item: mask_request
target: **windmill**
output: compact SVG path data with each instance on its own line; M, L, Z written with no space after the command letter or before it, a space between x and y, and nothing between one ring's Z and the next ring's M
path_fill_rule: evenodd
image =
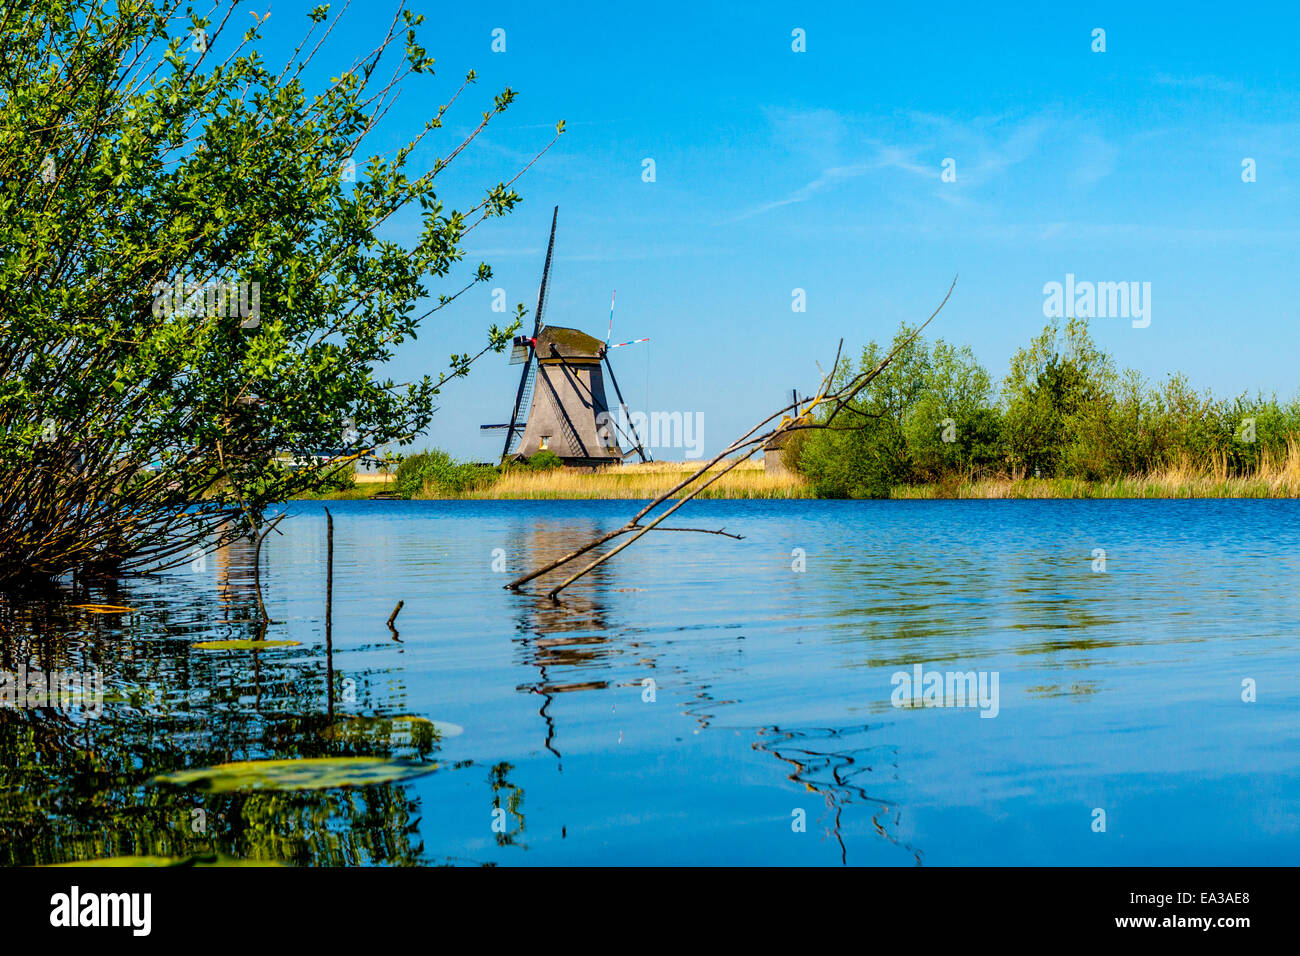
M543 324L559 206L554 211L532 335L515 337L509 363L523 365L509 423L482 425L481 429L506 429L501 458L529 457L545 449L554 452L567 465L588 467L622 460L626 456L615 433L627 437L610 415L604 389L603 363L619 397L621 407L626 411L608 358L609 344L576 329ZM643 461L647 460L640 440L628 440Z

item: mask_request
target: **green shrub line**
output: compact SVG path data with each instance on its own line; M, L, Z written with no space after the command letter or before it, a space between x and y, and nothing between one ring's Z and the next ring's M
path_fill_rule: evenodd
M394 484L396 492L403 498L430 498L459 497L469 492L489 485L508 470L542 472L561 467L561 459L552 451L542 450L523 462L508 461L497 467L457 461L444 450L433 448L403 457L396 470Z
M1185 376L1175 373L1159 384L1148 383L1136 370L1117 371L1113 359L1095 345L1084 320L1075 319L1051 324L1012 357L1007 375L998 389L968 347L916 339L846 408L837 424L856 426L849 430L807 430L784 448L785 462L810 480L817 498L952 497L980 478L1055 480L1056 497L1151 495L1153 489L1139 479L1168 468L1218 475L1222 492L1233 491L1221 479L1251 476L1265 463L1281 463L1300 434L1300 399L1281 404L1275 396L1220 398L1193 390ZM859 368L876 366L886 352L874 341L863 348ZM903 324L893 342L899 346L912 331ZM840 375L845 380L854 373L846 367Z

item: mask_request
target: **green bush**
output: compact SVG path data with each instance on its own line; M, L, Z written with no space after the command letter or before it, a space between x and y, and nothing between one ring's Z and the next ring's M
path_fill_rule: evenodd
M493 479L497 474L497 470L487 466L458 462L447 453L439 449L432 449L404 457L398 466L395 477L395 486L398 493L407 499L423 495L440 496L455 496L477 488Z
M355 470L353 464L350 463L328 474L324 479L318 491L335 492L352 490L356 487Z
M903 483L938 480L942 475L986 467L1000 458L999 415L992 403L992 381L967 347L952 347L941 340L930 346L920 339L903 346L912 329L902 326L890 348L902 347L891 364L859 393L836 421L837 427L853 425L852 430L815 430L808 432L798 456L798 470L810 479L818 496L845 498L887 497L892 487ZM865 348L857 366L861 372L878 365L886 353L874 341ZM841 382L856 373L848 367L841 374Z
M1014 355L1003 388L1003 434L1009 469L1046 477L1071 476L1094 478L1108 454L1107 428L1116 382L1112 360L1093 343L1085 320L1071 319L1062 330L1055 322Z
M523 466L529 471L542 472L553 470L562 466L562 459L551 450L541 450L526 460Z

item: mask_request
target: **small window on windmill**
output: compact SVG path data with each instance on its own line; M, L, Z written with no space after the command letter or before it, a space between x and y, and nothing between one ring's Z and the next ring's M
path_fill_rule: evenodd
M547 435L542 435L540 441L539 450L547 450L549 447L549 443L551 436Z

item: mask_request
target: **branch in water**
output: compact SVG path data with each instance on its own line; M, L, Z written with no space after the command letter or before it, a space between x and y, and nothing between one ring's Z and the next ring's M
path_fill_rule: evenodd
M659 527L660 523L727 473L754 455L777 437L793 431L818 429L859 430L866 424L836 425L836 418L847 409L860 420L870 417L847 406L864 388L886 368L901 351L912 343L939 313L950 298L957 281L955 276L952 284L937 308L914 332L892 350L872 369L853 375L836 388L835 382L839 369L843 344L841 339L829 372L825 373L814 398L799 399L771 414L690 475L654 499L622 527L602 535L568 554L510 582L504 587L513 590L534 579L561 567L601 545L623 535L633 535L571 575L547 593L555 601L559 593L652 530L701 531L739 539L743 536L705 529ZM683 495L681 499L648 524L642 525L641 520L674 495L692 486L729 455L737 455L722 468ZM830 406L822 421L813 421L812 412L822 404ZM779 416L780 422L766 432L758 432Z

